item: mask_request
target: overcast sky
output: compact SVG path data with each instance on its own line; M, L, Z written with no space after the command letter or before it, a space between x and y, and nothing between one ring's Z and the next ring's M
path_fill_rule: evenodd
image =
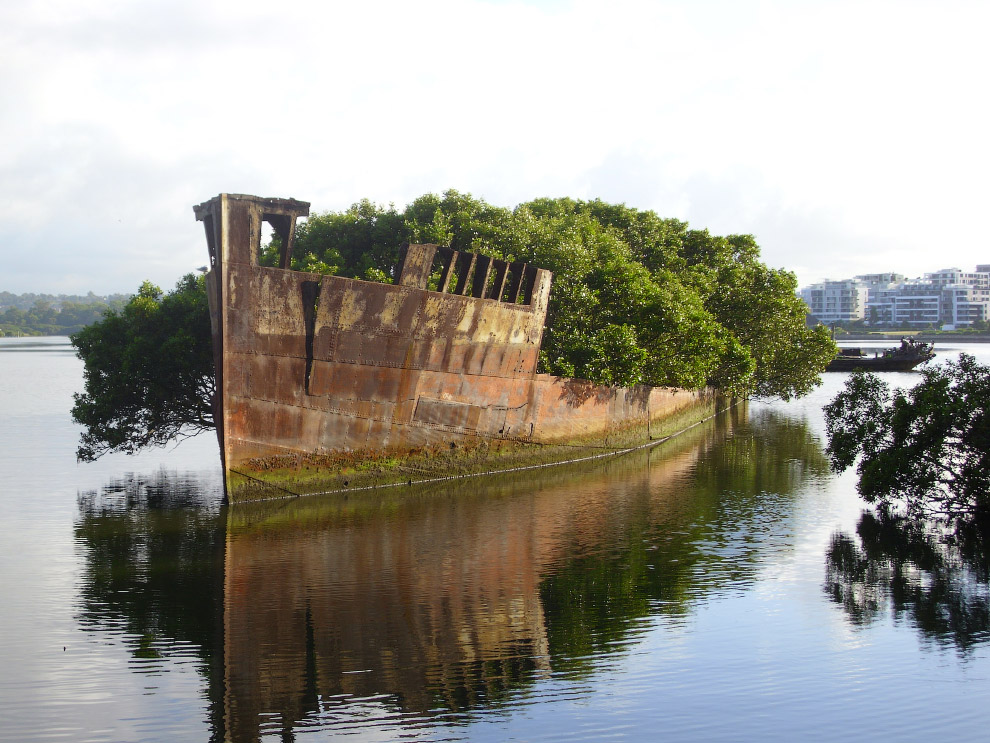
M986 216L990 205L989 2L753 1L711 2L431 0L345 3L296 0L36 1L0 3L0 225L0 291L53 293L132 292L147 278L169 289L181 275L207 262L205 239L190 207L223 191L308 200L315 211L340 210L363 198L400 207L423 193L456 189L506 207L541 196L600 198L682 219L718 234L753 233L768 265L795 270L801 283L892 269L909 275L990 261Z

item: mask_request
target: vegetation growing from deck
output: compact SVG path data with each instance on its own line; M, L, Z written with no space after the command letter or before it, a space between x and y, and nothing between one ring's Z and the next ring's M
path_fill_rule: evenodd
M618 204L562 198L533 200L509 210L454 191L421 196L401 211L362 201L343 211L314 215L300 226L293 248L292 268L390 282L404 242L435 243L504 260L527 262L555 273L540 363L542 372L617 385L643 384L689 388L713 386L730 393L789 398L810 392L836 349L824 327L806 328L807 307L796 295L795 274L763 265L755 238L748 235L713 236L706 230L692 230L685 222ZM279 249L277 241L268 246L267 259L272 262Z
M390 283L404 243L435 243L512 262L522 261L554 272L540 361L540 372L622 386L641 384L695 389L711 386L731 395L795 397L814 388L836 349L825 328L806 328L807 308L796 294L795 274L763 265L755 239L747 235L713 236L706 230L691 230L686 223L622 205L562 198L533 200L512 209L492 206L469 195L451 191L421 196L401 211L364 200L343 211L314 215L298 227L291 268ZM72 337L86 368L86 391L77 397L72 415L86 427L79 453L82 459L164 443L184 431L212 427L212 347L204 283L188 276L169 294L146 283L128 305ZM278 239L262 248L262 264L272 265L279 248Z

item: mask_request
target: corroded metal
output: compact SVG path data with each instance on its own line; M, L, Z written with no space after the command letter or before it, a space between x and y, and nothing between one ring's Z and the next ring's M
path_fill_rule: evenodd
M232 474L253 471L268 458L327 455L344 452L355 462L367 455L397 455L484 440L547 445L573 443L606 446L617 431L636 425L646 428L706 399L709 393L646 387L612 387L536 373L551 284L551 272L523 263L509 263L436 245L407 245L394 285L288 270L296 220L308 214L309 203L224 193L194 208L206 230L211 266L208 283L217 373L216 417L229 498L239 497ZM282 252L279 269L259 265L261 229L266 220L281 237Z

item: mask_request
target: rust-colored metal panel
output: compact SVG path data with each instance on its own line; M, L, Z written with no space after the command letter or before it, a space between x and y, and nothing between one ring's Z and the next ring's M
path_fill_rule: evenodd
M466 403L431 399L420 397L416 406L414 418L415 422L460 428L468 428L474 430L480 417L480 407ZM469 426L469 420L475 425Z
M399 272L398 284L419 289L426 289L432 270L434 259L438 246L434 244L421 244L417 245L408 245L403 252L402 263Z

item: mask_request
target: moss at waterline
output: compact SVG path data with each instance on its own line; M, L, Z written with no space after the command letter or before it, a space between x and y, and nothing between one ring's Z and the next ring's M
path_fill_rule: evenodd
M639 422L612 432L606 438L572 439L565 443L537 444L507 439L478 439L469 442L427 447L399 456L389 451L301 455L287 455L251 460L246 467L228 473L228 496L232 502L283 498L320 493L346 491L477 475L514 469L549 465L615 454L672 436L741 401L716 397L707 399L659 421Z
M657 446L640 448L625 455L569 462L564 466L550 466L483 473L471 478L448 478L441 480L420 480L397 487L380 487L311 494L307 497L248 501L238 503L227 511L228 533L239 533L243 530L297 529L304 524L312 525L327 520L349 519L356 523L385 514L396 514L421 507L437 498L497 499L521 492L538 492L547 488L566 487L565 483L603 472L625 471L643 473L643 462L666 463L682 458L685 452L696 450L707 441L721 440L726 432L743 425L749 413L744 405L723 411L698 425L691 426L678 435L656 442Z

